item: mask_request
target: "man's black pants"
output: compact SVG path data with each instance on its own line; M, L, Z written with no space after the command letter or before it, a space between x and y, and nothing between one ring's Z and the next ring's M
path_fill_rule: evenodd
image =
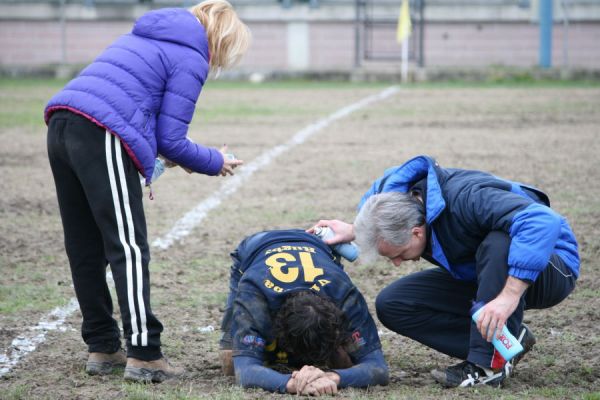
M150 259L139 174L132 160L125 152L118 138L81 116L65 110L55 112L50 120L47 140L49 159L55 182L64 232L65 247L69 259L74 287L83 317L82 336L90 352L112 353L120 349L120 332L116 321L112 316L113 310L112 301L106 280L106 267L109 263L115 283L127 346L128 356L143 360L153 360L161 357L160 344L161 324L152 313L150 306L150 288L148 264Z
M381 291L376 300L376 309L379 320L388 328L445 354L475 363L482 366L490 366L494 351L492 344L483 339L472 320L469 312L473 301L489 302L495 298L504 287L508 274L508 252L511 240L507 234L495 231L490 233L479 247L476 256L477 282L462 281L454 278L443 268L431 269L411 274L396 281ZM515 335L520 329L524 310L548 308L560 303L574 289L576 278L558 255L552 255L547 267L525 293L516 309L507 322L508 329Z

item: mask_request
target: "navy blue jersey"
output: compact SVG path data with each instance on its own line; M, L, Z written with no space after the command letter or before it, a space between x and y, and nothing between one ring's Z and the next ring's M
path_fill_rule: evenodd
M381 347L376 327L363 297L344 271L342 265L336 260L329 247L317 237L300 230L283 230L264 232L249 237L243 241L232 255L235 263L232 269L233 317L231 333L232 333L233 356L250 356L266 361L294 364L292 357L279 349L274 341L274 334L272 327L273 318L288 294L298 291L311 290L330 299L344 312L351 329L351 340L346 349L353 361L357 362L366 355Z

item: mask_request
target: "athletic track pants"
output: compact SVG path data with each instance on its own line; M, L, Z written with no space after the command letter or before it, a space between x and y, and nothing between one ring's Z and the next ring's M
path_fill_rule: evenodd
M495 298L504 287L508 274L508 254L511 238L503 232L494 231L487 236L478 249L476 256L477 282L464 281L453 278L448 271L440 267L411 274L399 279L382 290L376 300L376 309L379 320L388 328L445 354L484 366L492 366L494 347L483 338L472 321L469 312L473 301L489 302ZM560 257L553 254L546 268L524 294L516 310L507 321L507 326L513 334L519 332L523 317L524 310L549 308L559 303L571 293L575 286L576 279Z
M64 242L70 265L74 287L83 317L82 336L90 352L112 353L120 349L120 333L118 325L113 316L112 301L106 280L106 265L110 264L118 298L126 341L128 356L147 361L161 358L160 342L161 324L152 313L150 305L150 286L148 265L150 260L142 198L143 194L138 172L133 162L124 150L118 138L81 116L66 110L61 110L54 113L49 122L47 143L50 163L55 182L58 200L64 231Z

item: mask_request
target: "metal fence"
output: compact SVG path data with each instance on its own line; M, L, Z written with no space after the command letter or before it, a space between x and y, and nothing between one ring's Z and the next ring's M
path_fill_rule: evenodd
M377 14L375 3L380 4L382 0L355 0L356 16L356 56L355 65L359 66L365 61L399 61L402 57L396 48L390 48L389 41L380 40L381 36L395 36L398 20L398 14ZM425 18L424 20L425 0L411 0L410 4L412 27L412 34L410 38L409 53L409 59L415 61L419 66L424 67L424 56L423 45ZM393 1L390 5L399 6L399 1Z
M350 64L354 67L367 66L378 62L382 65L395 63L401 56L395 34L401 0L229 0L240 9L247 21L258 27L257 46L275 47L280 55L296 47L290 32L302 32L301 42L323 66L329 62L336 67ZM457 42L466 43L473 38L477 39L469 43L471 58L476 63L493 53L484 42L506 44L506 34L520 44L520 61L535 51L537 0L410 0L413 29L409 45L409 59L419 66L457 63L462 65L464 59L446 61L446 48L454 48L454 53L464 51ZM188 7L202 0L0 0L0 20L5 28L3 35L5 49L3 61L28 63L21 48L35 49L36 54L44 53L45 48L37 47L36 42L29 43L24 39L20 42L9 39L13 34L8 25L16 27L40 20L51 31L58 32L61 52L60 64L67 62L67 24L77 26L89 21L109 25L132 20L148 9L179 6ZM567 67L574 61L574 65L598 65L600 58L597 42L600 17L600 0L554 0L554 25L561 24L560 31L555 30L554 39L561 46L554 49L555 54L560 54L562 60L555 58L554 62ZM514 49L505 46L495 50L493 62L510 65L515 62ZM278 68L291 62L292 56L288 60L278 59L275 63ZM283 9L278 11L278 7L298 7L298 14ZM303 24L316 28L292 30ZM521 36L509 35L518 28ZM321 9L306 12L307 6ZM34 62L40 62L41 57L36 56ZM470 37L464 39L468 28ZM37 32L38 37L45 37L43 33ZM55 20L58 24L51 27Z

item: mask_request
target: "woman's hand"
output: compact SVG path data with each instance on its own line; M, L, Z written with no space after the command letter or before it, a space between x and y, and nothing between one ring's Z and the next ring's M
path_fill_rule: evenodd
M227 152L227 146L226 144L219 150L223 157L224 162L221 170L219 174L222 176L230 175L234 174L233 170L238 166L244 164L243 160L236 159L233 154Z

